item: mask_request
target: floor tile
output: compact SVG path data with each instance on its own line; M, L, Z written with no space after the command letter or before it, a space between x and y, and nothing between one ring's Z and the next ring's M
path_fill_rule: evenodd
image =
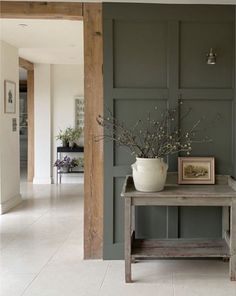
M31 283L35 276L34 274L22 274L24 273L18 274L10 273L3 274L1 274L0 279L0 295L3 296L15 296L22 295L22 294L30 283Z
M30 286L24 294L24 296L79 296L97 296L106 272L108 263L101 261L81 261L68 264L67 263L61 264L56 263L48 265L39 275Z
M236 296L236 282L231 282L229 279L228 274L223 276L218 275L204 274L204 273L200 275L192 273L191 274L187 273L180 274L174 274L173 281L175 296L207 296L211 295L218 296Z
M99 296L119 296L121 295L128 296L137 295L135 296L147 295L151 296L153 295L157 296L161 295L170 296L174 296L174 292L172 282L172 274L169 272L162 272L155 261L151 262L140 262L132 265L132 275L133 283L126 284L124 278L124 261L111 261L108 268L104 281L99 292Z

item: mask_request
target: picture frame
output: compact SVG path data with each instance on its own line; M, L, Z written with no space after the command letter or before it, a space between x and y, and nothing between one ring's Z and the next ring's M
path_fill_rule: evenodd
M16 111L16 83L12 81L8 80L4 80L4 112L6 113L10 113L14 114Z
M78 143L82 146L84 146L84 97L82 96L75 96L75 128L80 129L82 129L81 137L80 138L80 143Z
M178 160L178 184L215 184L215 158L213 157L179 157Z

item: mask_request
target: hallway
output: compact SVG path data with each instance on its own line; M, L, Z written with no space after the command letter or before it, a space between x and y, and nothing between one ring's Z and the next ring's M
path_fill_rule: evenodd
M124 284L124 261L103 261L93 260L83 261L83 186L76 184L71 185L65 184L60 186L52 185L33 185L22 182L23 203L8 214L0 216L1 239L0 244L1 249L0 270L1 281L0 290L0 296L121 296L162 295L169 296L206 296L210 293L215 296L235 296L236 284L228 281L228 264L221 261L207 260L163 260L148 262L142 262L133 266L133 275L137 282L133 284Z
M7 214L1 216L0 220L1 238L0 242L1 252L0 269L1 275L1 285L0 296L22 295L23 291L33 282L50 263L60 263L61 259L68 263L81 261L82 257L82 243L83 239L82 235L83 213L83 185L65 185L58 187L55 185L35 185L22 183L22 190L23 200L22 204ZM43 295L41 289L37 295ZM31 293L27 295L36 295L36 292Z

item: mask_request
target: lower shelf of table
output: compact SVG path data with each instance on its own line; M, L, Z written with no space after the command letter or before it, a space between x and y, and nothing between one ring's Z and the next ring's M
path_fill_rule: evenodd
M171 257L173 258L182 257L230 257L230 251L228 245L224 239L210 239L206 240L192 239L180 239L148 240L134 239L132 245L132 257L139 258L143 258L147 257L152 258L163 258Z

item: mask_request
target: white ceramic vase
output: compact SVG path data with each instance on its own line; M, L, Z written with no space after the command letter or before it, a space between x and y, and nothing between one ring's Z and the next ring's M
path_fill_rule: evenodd
M134 183L136 190L144 192L150 192L161 191L165 188L164 187L166 180L168 165L164 162L162 158L136 158L136 162L132 165L133 177Z

